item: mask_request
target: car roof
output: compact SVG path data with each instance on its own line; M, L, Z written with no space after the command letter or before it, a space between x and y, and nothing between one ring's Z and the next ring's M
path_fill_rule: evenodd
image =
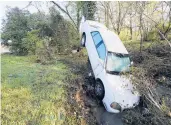
M113 32L109 30L99 29L99 31L102 37L108 51L119 53L129 54L128 53L128 52L125 47L121 40L120 39L118 35L117 35Z
M88 22L89 26L95 28L99 29L100 28L106 29L108 28L104 25L95 21L87 20L86 21Z
M106 47L108 51L119 53L129 54L128 53L128 52L125 47L124 45L118 36L119 35L117 35L113 32L111 31L104 25L95 21L87 20L86 21L89 25L91 29L91 33L93 31L99 31L102 37Z

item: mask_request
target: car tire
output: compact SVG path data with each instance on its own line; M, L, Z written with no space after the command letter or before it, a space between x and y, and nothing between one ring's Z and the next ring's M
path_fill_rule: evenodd
M101 100L103 99L105 94L105 90L103 84L100 80L97 80L95 84L94 90L95 92L96 97Z
M86 36L87 35L83 34L81 40L81 46L84 47L85 47L86 40Z

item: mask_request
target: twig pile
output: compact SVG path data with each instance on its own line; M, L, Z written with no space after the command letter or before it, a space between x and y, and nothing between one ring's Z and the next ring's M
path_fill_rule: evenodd
M171 79L171 49L169 46L163 45L159 45L161 46L155 46L147 49L140 54L139 52L131 52L132 58L135 64L135 66L132 70L132 74L133 76L132 80L142 96L145 97L144 101L147 105L148 108L153 116L153 120L155 119L154 118L158 120L157 125L160 124L167 125L171 124L171 110L170 108L171 102L167 103L166 103L165 99L166 97L163 98L161 94L156 88L162 86L164 86L168 88L170 87ZM154 120L150 125L153 123L154 125ZM170 98L169 95L168 98ZM165 91L167 90L162 90Z

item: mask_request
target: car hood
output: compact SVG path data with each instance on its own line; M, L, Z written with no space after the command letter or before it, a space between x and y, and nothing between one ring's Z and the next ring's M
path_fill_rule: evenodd
M115 101L116 99L118 103L119 102L122 107L127 108L135 107L139 102L139 98L140 96L137 90L136 91L136 87L131 83L131 79L130 76L126 76L128 77L121 75L117 75L107 74L108 83L110 84L111 89L115 90L114 93Z
M112 87L114 87L118 89L131 90L135 89L135 88L131 82L130 78L131 80L130 76L127 76L127 77L123 75L119 75L107 74L107 78L109 83Z

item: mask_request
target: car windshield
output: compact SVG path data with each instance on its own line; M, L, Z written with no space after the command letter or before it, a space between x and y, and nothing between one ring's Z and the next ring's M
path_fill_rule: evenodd
M116 73L127 72L129 71L130 63L131 65L130 59L128 54L124 54L118 53L108 52L107 60L106 69L108 73Z

